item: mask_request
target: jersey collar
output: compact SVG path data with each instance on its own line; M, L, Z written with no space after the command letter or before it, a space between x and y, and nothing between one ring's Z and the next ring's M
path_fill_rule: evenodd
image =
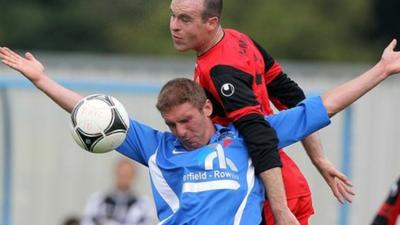
M227 136L237 137L238 133L236 129L234 127L232 123L231 123L227 126L226 127L218 124L215 124L214 126L216 130L209 142L210 143L208 144L217 142L223 139ZM174 146L175 148L184 149L186 150L179 139L177 137L174 144Z

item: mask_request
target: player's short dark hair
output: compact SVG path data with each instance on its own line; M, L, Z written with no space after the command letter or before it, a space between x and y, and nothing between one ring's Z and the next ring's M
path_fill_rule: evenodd
M204 3L204 9L202 15L202 20L205 21L210 18L213 17L217 17L220 19L221 19L223 4L223 0L204 0L203 5Z
M207 98L204 89L200 85L193 81L189 79L185 78L176 78L167 82L162 88L159 93L157 102L156 106L158 110L162 113L166 112L173 107L181 105L185 103L190 103L200 111L206 102Z

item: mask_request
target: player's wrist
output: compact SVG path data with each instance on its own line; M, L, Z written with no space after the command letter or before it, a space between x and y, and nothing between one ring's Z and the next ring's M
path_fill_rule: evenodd
M374 66L374 69L378 71L378 75L379 74L384 78L386 78L391 75L391 72L387 63L386 60L382 59Z
M29 77L27 76L28 79L37 87L43 86L50 78L49 79L47 75L46 75L44 71L39 71L41 72L36 72L36 73Z
M288 208L286 197L282 197L282 198L278 200L279 199L272 200L274 199L269 199L271 210L273 212L274 216L284 216L289 210L290 212L289 206Z
M287 205L283 206L275 208L271 207L272 211L273 214L276 221L282 221L286 220L286 217L287 219L289 213L291 212Z
M324 166L325 164L326 166L327 161L328 161L326 157L324 156L319 156L311 159L313 164L316 168L320 168Z

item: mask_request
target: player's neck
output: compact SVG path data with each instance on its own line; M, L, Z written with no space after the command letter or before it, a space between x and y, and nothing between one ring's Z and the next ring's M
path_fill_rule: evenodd
M221 26L219 26L213 36L210 40L205 46L204 48L197 52L197 56L199 56L205 53L217 44L223 38L224 34L224 32Z

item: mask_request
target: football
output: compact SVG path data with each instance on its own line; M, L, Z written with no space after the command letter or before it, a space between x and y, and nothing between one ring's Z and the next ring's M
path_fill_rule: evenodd
M123 105L115 98L111 96L100 94L95 94L86 97L83 99L76 105L71 114L71 129L74 140L84 149L90 152L97 153L103 153L111 151L117 148L125 139L129 126L129 117Z

